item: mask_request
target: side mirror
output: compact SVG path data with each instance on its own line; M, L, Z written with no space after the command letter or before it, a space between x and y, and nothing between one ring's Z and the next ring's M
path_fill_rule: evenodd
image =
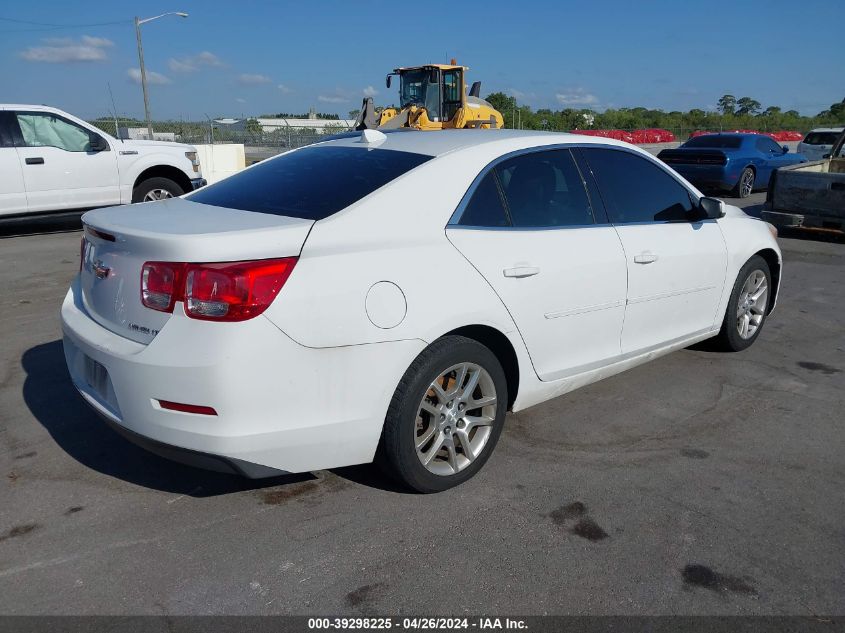
M788 153L789 151L789 147L785 145L783 145L782 148L784 154Z
M703 219L716 219L724 217L725 213L722 200L710 197L702 197L699 201L699 207Z
M391 83L392 77L389 73L386 77L386 88L388 88L388 90L391 86Z
M89 143L90 147L90 151L95 152L109 151L109 146L106 140L101 136L99 134L91 133Z

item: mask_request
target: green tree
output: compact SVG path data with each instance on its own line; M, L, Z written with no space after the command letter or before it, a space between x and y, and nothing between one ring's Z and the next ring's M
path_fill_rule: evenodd
M746 96L739 98L736 102L736 115L756 115L760 110L761 106L760 102Z
M737 102L736 97L729 94L725 94L719 99L717 103L717 109L724 115L730 115L734 114L736 108Z
M769 106L762 112L761 116L772 117L776 116L781 114L781 108L776 106Z
M253 118L248 118L245 123L245 132L252 134L262 134L263 130L262 126L257 119Z

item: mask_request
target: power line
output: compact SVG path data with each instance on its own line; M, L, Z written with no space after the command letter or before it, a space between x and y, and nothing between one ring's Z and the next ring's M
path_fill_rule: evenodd
M38 28L11 29L0 30L0 33L12 33L69 29L98 27L107 26L131 24L132 20L127 19L121 20L95 23L62 24L39 22L10 18L0 17L0 21L33 26Z

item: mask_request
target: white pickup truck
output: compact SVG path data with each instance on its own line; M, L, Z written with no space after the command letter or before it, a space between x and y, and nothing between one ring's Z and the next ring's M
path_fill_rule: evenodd
M63 111L48 106L0 104L0 218L27 214L65 211L155 200L180 195L204 185L196 149L189 145L169 142L138 140L120 140Z

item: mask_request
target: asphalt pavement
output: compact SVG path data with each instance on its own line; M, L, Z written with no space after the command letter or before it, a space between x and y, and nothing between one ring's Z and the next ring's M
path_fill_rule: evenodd
M845 329L845 242L816 235L791 235L780 240L786 262L779 305L753 348L734 355L687 349L509 417L501 441L484 470L466 485L441 494L422 496L398 491L369 466L252 482L173 464L134 447L106 427L77 396L65 370L58 317L59 305L78 266L79 230L50 225L12 231L25 234L0 240L0 614L762 614L845 615ZM746 202L753 212L763 200L759 193Z

